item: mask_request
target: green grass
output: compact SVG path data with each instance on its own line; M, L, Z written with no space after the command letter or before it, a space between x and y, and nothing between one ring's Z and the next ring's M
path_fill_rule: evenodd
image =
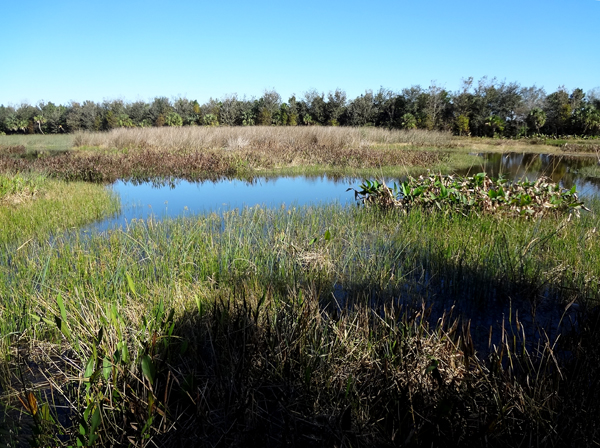
M85 429L63 428L71 442L95 438L106 447L123 434L140 447L150 438L161 447L185 443L270 444L303 443L316 446L337 446L344 440L354 446L393 446L395 436L413 446L438 445L449 437L463 439L465 446L509 446L549 436L553 444L576 444L594 435L599 394L587 384L598 373L595 350L573 351L573 346L593 347L596 332L572 334L560 340L540 315L531 321L531 311L555 306L560 316L568 304L580 306L582 313L599 301L600 265L596 214L600 205L592 203L593 212L576 219L512 220L415 210L410 213L382 212L356 207L327 206L270 210L257 207L212 215L132 222L128 228L103 234L58 236L50 242L34 241L22 248L10 244L0 256L0 297L6 297L0 309L1 351L5 364L2 386L22 395L31 390L41 410L47 386L33 387L43 372L55 371L50 380L56 395L70 400L72 418ZM55 445L60 428L50 404L30 419L40 444ZM455 304L454 317L426 320L423 299L436 308L439 318ZM19 380L17 368L26 369L34 380ZM460 315L473 321L470 329L453 319ZM495 348L487 346L489 327L490 318ZM13 413L24 406L14 398L9 401ZM490 309L503 311L504 316L486 316ZM548 336L531 337L543 328Z
M442 446L450 440L469 446L587 446L600 439L599 341L600 257L597 221L600 203L593 200L579 218L561 214L530 220L414 208L410 212L335 206L265 209L256 207L216 214L131 222L125 229L87 235L67 231L117 210L117 200L99 185L60 181L36 173L38 168L52 176L100 181L124 176L160 174L205 176L207 172L243 176L274 174L329 174L371 177L416 174L427 168L445 172L479 163L463 144L433 149L423 134L417 148L394 142L365 150L359 143L345 144L333 130L307 130L302 155L293 147L281 152L271 139L288 137L278 129L256 130L256 151L248 149L236 133L246 131L226 128L210 138L231 138L231 146L190 153L182 132L157 130L139 137L161 137L151 150L129 146L133 133L80 135L109 143L52 157L45 153L51 136L5 143L0 136L0 146L23 146L40 157L24 159L16 149L4 152L1 162L13 172L34 172L0 177L0 373L0 438L9 446L87 446L219 446ZM396 158L407 164L378 164ZM125 147L115 150L112 142L121 139Z
M35 134L33 135L0 135L0 147L5 146L24 146L28 152L47 150L51 151L54 150L65 151L73 148L74 136L73 134L45 135Z
M70 183L46 178L38 175L17 175L10 176L0 175L0 237L0 245L15 242L22 243L33 238L46 238L52 234L57 234L104 218L118 212L120 205L117 197L100 185L75 182Z
M18 174L9 176L0 174L0 201L8 202L12 200L14 202L25 201L27 198L32 197L46 184L46 178L41 175L22 175Z

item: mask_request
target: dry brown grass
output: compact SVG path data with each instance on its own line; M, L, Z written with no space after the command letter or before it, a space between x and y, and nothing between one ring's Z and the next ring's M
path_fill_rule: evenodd
M449 159L446 151L429 151L422 148L451 144L452 138L449 134L419 131L391 131L380 129L327 128L323 127L304 128L280 127L224 128L189 127L182 128L119 129L106 133L80 133L75 136L75 146L80 149L65 153L0 154L0 172L19 172L36 171L64 179L100 182L111 182L117 179L135 179L140 180L177 177L192 180L222 176L251 177L269 171L299 167L316 167L320 169L333 171L360 169L376 169L384 167L416 167L429 168Z
M450 147L458 145L450 133L419 130L389 130L378 128L316 127L257 127L194 127L172 128L167 127L157 128L116 129L107 133L79 133L75 135L74 146L79 147L87 146L120 149L130 149L137 148L182 151L227 149L231 150L248 149L290 149L299 150L318 147L335 149L346 148L354 149L387 145L405 145L419 147Z

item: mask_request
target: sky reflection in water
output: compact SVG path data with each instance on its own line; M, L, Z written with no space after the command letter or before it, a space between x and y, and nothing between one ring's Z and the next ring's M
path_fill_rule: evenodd
M355 202L353 193L346 190L350 187L357 188L362 180L350 178L335 179L325 176L296 176L292 177L258 178L251 182L240 180L229 180L194 182L178 180L170 185L158 185L150 183L135 184L130 182L117 181L111 188L121 197L122 211L120 215L95 224L87 229L104 230L124 225L135 219L174 217L184 214L194 214L212 212L218 212L257 205L267 207L315 205L335 202L345 205ZM482 163L458 174L469 175L484 171L494 178L502 174L510 180L528 179L533 180L542 175L546 176L559 183L566 188L570 188L575 184L581 197L599 196L600 192L600 179L581 176L578 171L583 167L599 163L595 158L568 158L543 154L482 154ZM395 180L389 178L390 185Z
M270 208L275 207L313 205L338 202L342 205L355 202L353 194L345 190L350 187L356 187L360 181L353 179L334 180L325 176L312 177L297 176L299 177L260 178L251 182L240 180L227 180L198 182L178 181L171 185L154 185L150 183L134 184L130 182L117 181L111 188L121 197L122 211L119 216L94 225L94 229L103 230L125 224L135 219L146 219L151 216L158 218L179 216L183 214L192 214L222 211L258 205Z

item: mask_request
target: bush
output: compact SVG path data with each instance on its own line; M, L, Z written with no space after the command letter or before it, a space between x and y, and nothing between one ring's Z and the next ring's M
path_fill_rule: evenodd
M166 126L177 127L181 127L183 124L183 120L182 118L178 113L174 112L170 112L166 115L165 120L165 122Z

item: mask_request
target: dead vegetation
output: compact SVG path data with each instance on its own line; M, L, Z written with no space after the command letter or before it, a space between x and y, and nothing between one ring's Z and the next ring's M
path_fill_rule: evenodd
M369 168L373 169L390 166L421 167L425 168L447 161L448 155L444 152L429 151L421 149L428 146L451 145L451 135L435 132L413 131L389 131L377 129L299 128L207 128L191 127L187 128L118 129L107 133L79 133L75 137L76 150L60 153L45 152L29 153L0 152L0 172L43 172L62 179L98 182L111 182L117 179L183 178L192 180L222 176L252 176L264 171L303 166L315 166L327 170L336 170Z

